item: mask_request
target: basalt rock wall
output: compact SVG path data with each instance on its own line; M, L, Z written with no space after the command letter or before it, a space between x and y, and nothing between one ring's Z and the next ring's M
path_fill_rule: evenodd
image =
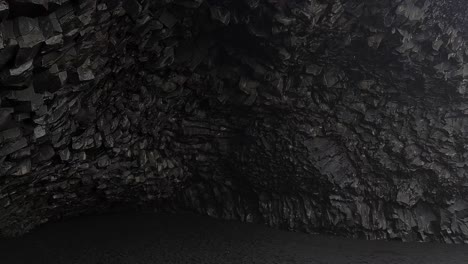
M406 241L439 241L449 243L465 243L468 237L467 158L468 107L465 58L468 54L466 43L466 8L462 1L408 0L397 1L311 0L280 1L127 0L0 0L0 231L5 235L22 233L45 221L92 211L104 211L121 203L194 210L214 217L263 223L276 227L299 231L327 233L372 239L396 239Z

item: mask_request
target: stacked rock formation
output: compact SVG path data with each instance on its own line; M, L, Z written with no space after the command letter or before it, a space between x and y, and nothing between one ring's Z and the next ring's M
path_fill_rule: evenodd
M371 239L390 239L460 243L468 242L468 189L467 160L468 102L465 98L468 69L463 60L468 54L465 38L466 5L461 1L411 0L392 1L328 0L231 0L124 0L0 0L0 231L5 235L22 233L48 220L94 211L102 211L119 204L140 204L156 208L176 205L221 218L257 222L297 231L329 233Z

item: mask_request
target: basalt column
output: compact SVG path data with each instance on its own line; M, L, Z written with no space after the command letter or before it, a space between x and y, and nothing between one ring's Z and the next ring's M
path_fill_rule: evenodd
M468 241L468 139L467 67L463 61L468 54L466 42L467 8L463 1L380 0L374 1L344 0L163 0L0 0L0 232L5 235L22 233L43 222L88 212L103 211L124 204L192 210L215 217L260 223L296 231L328 233L362 238L461 243Z

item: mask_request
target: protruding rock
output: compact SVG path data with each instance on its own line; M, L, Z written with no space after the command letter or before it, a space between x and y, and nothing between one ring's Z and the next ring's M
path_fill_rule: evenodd
M44 127L40 126L38 126L34 128L34 135L35 139L38 139L44 137L46 135L46 131L45 131Z
M11 170L10 174L16 176L20 176L25 175L31 172L31 161L30 159L26 159L22 161L19 164Z
M67 148L68 149L60 150L59 153L60 157L62 161L66 161L70 160L71 156L71 153L69 149Z
M32 48L45 40L44 36L39 26L38 18L22 17L17 17L15 21L14 27L16 35L17 35L20 48Z

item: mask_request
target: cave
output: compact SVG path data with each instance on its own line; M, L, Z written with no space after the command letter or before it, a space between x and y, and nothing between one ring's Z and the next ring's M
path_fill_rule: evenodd
M468 68L463 59L468 56L467 33L468 6L462 1L406 0L119 0L0 0L0 237L22 235L42 224L76 216L123 210L162 210L191 212L216 218L261 224L280 229L364 239L453 243L468 243L468 103L466 99Z

